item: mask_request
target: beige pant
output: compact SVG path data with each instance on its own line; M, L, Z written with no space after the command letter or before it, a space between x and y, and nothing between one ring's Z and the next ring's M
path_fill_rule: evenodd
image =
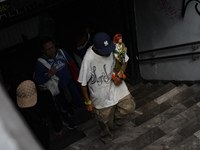
M116 105L101 109L95 109L95 116L99 123L101 130L101 140L106 141L104 142L109 141L113 139L112 129L114 128L114 119L120 119L124 117L133 113L135 109L136 105L133 97L129 94L119 101Z

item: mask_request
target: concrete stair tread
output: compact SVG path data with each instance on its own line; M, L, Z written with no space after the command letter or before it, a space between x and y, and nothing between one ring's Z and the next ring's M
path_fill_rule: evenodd
M132 141L138 141L133 143L138 143L140 138L140 147L137 147L138 149L143 147L144 146L148 143L149 144L163 136L166 134L158 128L159 125L164 123L168 120L170 119L170 115L173 116L175 116L187 109L184 106L180 107L180 105L174 106L176 107L171 108L165 112L163 112L160 116L156 116L156 117L150 120L139 126L135 127L135 124L133 123L131 124L130 122L121 127L120 130L115 131L115 138L113 141L115 144L119 143L119 145L126 145L124 144L128 141L122 140L125 138L130 140L127 140L132 143L134 142ZM161 135L157 135L159 138L151 139L150 137L156 133ZM145 138L147 135L148 139L144 138L145 135ZM132 128L128 126L132 125ZM130 146L129 149L131 146L130 144Z
M154 99L154 100L139 108L136 110L140 111L144 113L155 107L160 104L166 101L171 98L172 98L176 95L185 90L189 87L188 86L184 84L180 85L176 87L175 87L171 90L168 92L167 92L164 94Z
M188 88L188 86L184 84L182 84L180 85L175 87L169 91L167 92L155 99L153 100L157 103L160 104L171 98L172 98L176 95L182 92Z
M135 85L129 84L131 83L126 82L126 84L130 92L132 92L144 86L146 85L142 82L139 83Z
M184 140L188 138L193 135L199 131L200 131L200 116L198 115L193 115L193 117L189 116L181 115L183 114L187 111L191 112L189 113L194 113L195 110L195 114L200 111L200 107L196 105L195 105L188 109L187 109L181 113L173 117L166 122L158 126L166 135L162 137L156 141L147 146L143 149L141 150L156 149L162 148L165 149L170 149L170 150Z
M180 142L182 146L183 144L183 143L187 144L184 142L182 141L188 141L187 139L195 135L190 135L192 136L188 137L187 138L182 136L175 131L174 131L172 132L171 132L168 134L162 137L156 141L152 143L141 150L159 149L170 149L170 150L175 148L178 144L179 145Z
M70 145L64 149L62 150L85 150L85 149L89 150L90 148L94 148L96 144L97 145L100 144L102 148L104 145L99 139L100 131L97 131L84 138Z
M151 83L147 83L149 84L143 84L140 86L138 87L140 88L137 88L131 92L131 95L135 96L134 97L138 95L142 92L149 88L150 87L154 85Z
M195 93L200 92L200 85L199 84L195 84L190 87L186 89L186 90L175 96L169 100L168 99L169 102L172 106L177 104L178 103L187 99L188 98L193 97Z
M193 135L188 138L184 140L174 147L173 147L169 150L199 150L200 148L200 140L195 136Z
M144 89L141 91L135 94L133 94L134 90L131 94L135 99L136 102L143 98L147 96L155 91L156 91L162 87L164 86L164 84L160 82L149 86L146 86L145 89Z
M98 122L95 118L93 118L84 123L78 126L77 128L79 131L83 131L88 137L91 133L92 134L98 130L100 129Z
M146 97L141 99L147 103L136 110L144 112L142 115L135 113L132 115L128 116L123 119L124 123L123 126L118 128L114 130L114 138L112 142L108 144L103 144L99 139L100 133L100 129L97 122L95 118L90 119L89 121L82 124L78 126L78 130L82 131L87 135L84 138L68 146L65 150L81 150L79 149L98 150L102 149L109 150L117 149L121 150L125 149L138 150L143 149L141 150L161 149L166 150L171 149L175 150L182 149L188 150L199 149L200 147L199 141L200 137L200 84L195 84L189 87L183 84L176 86L172 83L168 83ZM140 83L136 89L148 89ZM190 147L186 144L191 143ZM148 101L144 99L149 98Z
M150 102L159 97L167 92L168 92L174 88L175 87L176 87L173 83L169 83L165 85L157 90L152 92L152 93L147 96L145 96L141 99L138 101L136 101L136 108L138 109L140 107L145 105Z
M157 105L153 102L150 102L150 107L152 108L147 111L143 111L143 114L135 118L135 124L138 125L139 125L150 119L151 119L156 116L170 108L179 103L183 102L183 105L185 101L193 101L193 104L195 104L195 100L194 102L195 97L200 97L200 94L197 92L200 91L199 85L195 85L190 87L189 86L186 90L185 87L184 90L179 93L175 95L171 98L167 100L159 105ZM196 104L198 101L199 100L196 100ZM185 86L181 86L183 87ZM148 107L148 104L147 105Z
M181 115L188 109L181 104L177 104L177 105L164 112L150 120L139 126L132 129L127 127L127 125L122 128L121 130L115 131L115 137L116 137L113 142L114 143L119 143L119 145L126 145L126 148L130 150L133 145L133 143L138 143L137 147L135 148L134 146L134 149L139 149L144 148L146 150L153 149L153 148L158 149L162 146L167 147L167 145L158 145L160 143L165 142L170 140L178 143L184 139L183 137L187 138L188 137L192 134L200 129L199 122L199 116L194 115L194 117L189 120L188 116L185 118ZM190 113L197 114L200 110L199 106L195 105L189 109ZM173 144L169 142L168 144L172 146L177 144L175 143ZM163 127L166 127L167 130L163 130L162 126ZM150 140L149 135L155 138L151 139ZM128 128L131 131L127 131ZM128 139L128 144L126 144L126 143ZM125 138L127 140L122 140ZM187 127L191 127L190 129ZM143 147L146 147L147 145L146 149ZM155 135L157 138L154 137Z
M169 124L172 124L176 119L179 124L183 124L183 123L188 121L189 118L192 118L191 114L194 114L193 118L194 117L198 114L200 110L198 106L197 108L197 105L194 106L193 111L191 107L190 113L188 113L187 108L183 105L180 103L170 108L162 113L161 113L155 117L148 121L137 127L136 131L134 130L132 130L132 132L127 132L128 134L134 132L135 133L139 133L138 136L138 137L147 132L149 128L150 129L154 128L164 123L168 120L171 120L169 119L174 117L173 116L179 115L177 118L172 119L172 123L170 123L166 125L166 129L169 129ZM182 112L182 114L181 115L186 116L188 116L185 114L190 114L188 118L186 117L184 117L188 119L182 119L182 117L179 114ZM123 136L121 138L125 137L124 136L124 133ZM135 137L137 137L136 134ZM168 132L170 131L165 131ZM127 136L126 134L125 136ZM133 121L134 123L134 120ZM180 121L181 120L183 121Z
M78 127L79 132L80 131L84 131L85 134L88 135L96 131L96 130L100 130L99 129L98 123L95 118L94 118L90 120L79 126ZM135 119L135 116L140 115L135 113L134 115L135 115L134 117ZM130 120L130 116L127 120L126 118L127 121ZM162 83L161 85L163 86Z
M159 129L157 127L159 124L156 126L149 126L149 124L154 124L156 123L152 121L137 127L135 127L134 121L132 121L128 120L130 121L126 123L121 127L116 130L115 129L114 135L115 139L113 141L111 145L107 145L108 147L112 147L113 143L117 144L124 144L124 142L136 140L135 142L139 140L142 137L148 135L154 131L153 129L154 128L157 128L155 131L156 132L162 132L159 130L160 131L156 131ZM70 146L71 147L76 147L78 143L79 147L78 145L79 148L81 143L81 147L83 147L87 149L96 142L99 136L99 131L94 131L96 132L92 134L88 137L84 137L86 138L80 140L77 144L75 143ZM177 107L173 108L174 109L169 112L170 116L171 115L173 111L178 112L173 114L178 114L182 109L181 108L178 104ZM164 133L163 131L161 135L164 135ZM162 115L165 116L166 116L166 113ZM88 143L86 142L91 141ZM102 149L104 147L103 145ZM178 111L179 109L180 111ZM134 136L133 134L134 132Z

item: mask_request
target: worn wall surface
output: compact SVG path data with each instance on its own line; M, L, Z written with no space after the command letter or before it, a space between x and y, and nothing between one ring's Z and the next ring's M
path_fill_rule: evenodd
M195 53L200 51L198 43L194 45L189 43L200 41L200 16L195 9L195 4L199 2L191 1L188 5L183 17L183 6L189 1L179 0L151 0L147 1L143 0L135 0L135 8L136 24L138 47L139 55L139 59L145 59L176 55L190 53ZM188 81L200 80L200 72L199 68L200 62L198 59L200 55L187 55L189 56L181 57L169 58L165 59L140 62L140 70L142 78L150 80L190 80ZM158 49L158 51L143 53L140 52L150 51L148 50ZM164 48L168 46L167 50L159 51L159 48ZM179 46L175 48L168 48L175 45ZM188 44L187 46L183 46L182 44Z

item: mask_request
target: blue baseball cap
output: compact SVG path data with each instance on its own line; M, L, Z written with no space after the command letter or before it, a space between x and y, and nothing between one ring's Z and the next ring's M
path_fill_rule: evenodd
M114 43L109 36L109 35L104 32L98 32L100 33L96 33L93 39L93 43L95 47L98 51L100 54L105 55L106 55L114 51L115 49L115 45Z

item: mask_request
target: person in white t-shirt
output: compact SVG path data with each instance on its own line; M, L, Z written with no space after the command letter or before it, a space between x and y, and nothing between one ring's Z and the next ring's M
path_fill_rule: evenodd
M113 137L112 130L114 126L114 121L117 125L121 125L118 121L125 116L133 113L136 105L133 98L130 93L125 83L120 76L116 77L112 79L112 75L115 64L115 60L113 52L115 49L115 45L109 36L109 35L104 32L96 33L93 39L93 46L89 47L84 57L81 67L78 80L81 84L82 91L84 96L87 110L94 114L99 123L101 130L101 134L100 139L105 143L112 141Z

